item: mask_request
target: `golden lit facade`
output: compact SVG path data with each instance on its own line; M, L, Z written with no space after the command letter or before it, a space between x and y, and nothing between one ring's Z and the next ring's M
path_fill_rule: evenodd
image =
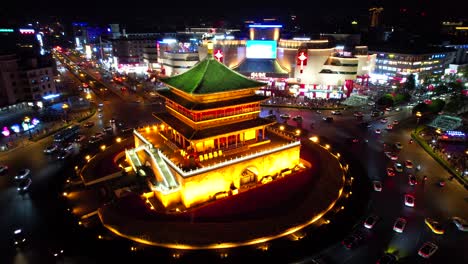
M170 88L159 92L166 101L166 112L152 113L159 121L158 125L134 131L135 148L126 151L127 158L136 172L148 176L148 182L154 196L164 208L182 210L237 193L286 175L300 168L300 141L270 126L275 122L260 117L260 104L266 97L256 94L257 90L266 84L251 80L231 70L210 56L209 56L184 74L167 78L162 80Z

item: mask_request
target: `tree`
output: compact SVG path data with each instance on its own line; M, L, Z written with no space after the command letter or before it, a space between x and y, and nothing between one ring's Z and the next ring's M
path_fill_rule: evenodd
M406 91L414 91L414 90L416 86L415 78L414 74L409 74L411 75L408 75L405 83L403 87Z
M414 114L418 112L420 112L424 114L424 113L428 113L429 112L429 108L427 104L425 103L421 103L417 104L412 110L413 115Z
M386 94L377 100L377 104L383 106L389 107L394 105L394 99L392 95L390 94Z
M436 113L441 112L445 105L445 101L441 99L434 99L436 100L432 100L431 104L428 105L429 112Z

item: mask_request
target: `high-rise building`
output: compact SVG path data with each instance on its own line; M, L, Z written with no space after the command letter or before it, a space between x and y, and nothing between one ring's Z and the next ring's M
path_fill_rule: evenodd
M369 26L372 28L376 28L382 26L382 19L384 8L382 7L372 7L369 9L370 15L370 21Z

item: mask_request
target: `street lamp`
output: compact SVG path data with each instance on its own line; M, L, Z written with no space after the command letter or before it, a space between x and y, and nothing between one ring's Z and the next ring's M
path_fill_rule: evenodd
M420 116L421 118L422 114L420 111L417 111L416 114L417 120L417 124L414 130L415 132L417 128L417 127L419 124Z
M65 103L63 105L62 103L62 108L64 112L64 118L66 122L67 119L67 111L69 107L69 105Z
M32 139L31 129L30 124L31 120L30 117L26 116L24 118L24 123L28 124L27 125L28 130L29 134L29 139Z

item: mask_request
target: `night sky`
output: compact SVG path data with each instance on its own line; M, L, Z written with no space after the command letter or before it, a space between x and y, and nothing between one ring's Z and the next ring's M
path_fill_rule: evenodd
M178 1L151 1L145 0L120 2L123 0L116 1L84 0L69 1L65 0L40 1L32 0L18 0L2 3L0 10L0 23L4 24L21 19L39 19L46 17L55 16L66 20L123 23L122 24L146 21L154 21L151 23L168 23L190 25L211 21L223 24L223 21L232 21L233 24L246 19L258 19L264 17L286 16L292 14L296 14L304 26L318 26L325 24L342 23L342 21L357 20L363 21L368 19L368 7L375 5L384 6L386 19L391 20L397 20L401 15L401 8L407 9L409 13L420 14L424 12L426 17L437 19L459 18L466 17L466 10L461 8L463 0L357 0L353 1L345 0L321 1L283 1L279 3L275 1L247 1L243 0L191 1L182 0Z

